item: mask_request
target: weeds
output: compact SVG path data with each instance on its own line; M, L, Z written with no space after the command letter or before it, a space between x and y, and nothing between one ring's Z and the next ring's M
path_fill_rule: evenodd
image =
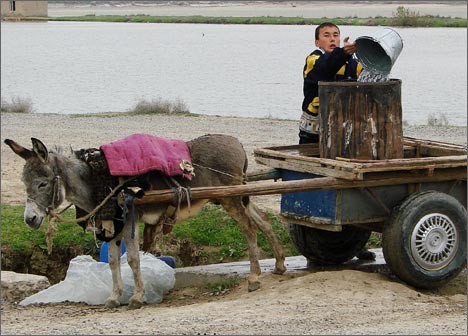
M417 26L418 22L418 20L420 17L419 12L412 11L408 8L403 7L405 6L399 6L396 11L396 12L393 13L393 17L392 24L395 26Z
M171 101L161 98L153 99L151 101L143 99L137 102L135 106L128 112L139 115L146 114L190 114L189 110L186 104L180 99L176 99L175 101Z
M230 289L235 287L239 284L240 280L238 275L233 277L229 277L226 279L218 282L212 283L208 283L205 287L209 290L212 295L218 295L223 294L230 290Z
M443 113L436 116L434 114L430 114L428 117L428 119L427 124L430 126L449 126L449 122L447 116Z
M382 234L377 232L372 232L367 243L366 242L366 247L367 249L380 248L382 247Z
M11 102L8 102L5 98L1 97L1 103L0 110L1 112L24 113L32 113L33 111L33 105L31 99L14 96L14 97L11 98Z

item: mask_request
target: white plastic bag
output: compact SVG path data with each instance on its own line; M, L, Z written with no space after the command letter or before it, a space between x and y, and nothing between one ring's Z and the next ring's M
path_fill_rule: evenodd
M103 262L98 262L88 255L80 255L71 260L65 279L59 283L33 295L28 297L19 303L22 306L37 303L76 302L84 302L90 305L99 305L104 304L106 299L111 295L112 287L112 275L108 264ZM145 294L142 301L151 304L161 302L164 294L174 287L175 283L175 271L163 261L148 253L144 253L140 251L140 264L145 286ZM134 283L132 271L127 261L127 252L121 256L121 273L124 286L122 295L120 300L121 304L128 304L130 298L133 294Z

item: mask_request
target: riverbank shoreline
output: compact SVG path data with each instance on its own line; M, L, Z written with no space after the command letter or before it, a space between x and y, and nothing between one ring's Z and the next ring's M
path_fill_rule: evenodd
M441 2L383 1L370 2L366 1L358 1L348 2L343 7L343 1L293 1L289 2L251 1L228 2L216 1L190 1L182 2L168 1L164 2L142 1L109 1L103 2L79 3L75 2L49 3L49 16L111 15L136 15L141 14L163 16L185 16L200 15L204 16L247 17L263 16L280 17L326 18L351 17L365 18L372 17L392 17L398 6L402 6L422 16L428 15L444 17L456 17L467 18L466 8L466 2L460 1Z

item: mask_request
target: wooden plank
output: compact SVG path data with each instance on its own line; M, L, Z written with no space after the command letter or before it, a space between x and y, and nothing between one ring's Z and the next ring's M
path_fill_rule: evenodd
M272 179L276 180L281 178L281 175L279 171L273 167L273 168L257 171L247 173L246 178L247 182L251 182L264 180L268 180Z
M362 179L362 174L354 173L332 168L317 166L312 167L308 164L301 161L300 159L298 160L289 159L285 160L278 160L265 157L256 157L256 162L262 164L266 165L273 168L285 169L299 172L308 173L345 179L352 180Z
M281 151L277 151L267 148L253 150L256 156L269 157L273 159L277 159L286 160L286 159L293 160L300 160L306 163L312 167L319 167L328 166L342 169L346 170L351 171L361 166L359 163L355 162L350 163L350 162L334 160L332 159L313 157L298 156Z
M406 145L420 145L427 146L450 149L459 150L464 151L466 154L467 148L465 145L462 145L444 142L425 139L414 138L410 137L404 137L402 142Z
M429 140L417 139L408 137L404 137L404 145L408 147L412 147L413 151L417 154L418 157L423 156L432 156L430 157L444 156L463 155L467 154L467 150L466 146L448 143ZM416 155L412 156L416 158Z
M347 162L355 162L360 163L359 171L363 173L372 171L373 172L379 171L400 170L427 169L438 168L463 167L467 167L467 155L459 155L457 156L427 157L384 160L371 160L367 161L342 158L337 158L337 160L343 160Z
M318 157L319 155L319 151L318 144L316 143L310 143L312 144L290 145L286 146L268 147L261 149L254 149L254 154L257 150L261 150L260 151L264 149L268 150L272 150L275 152L281 152L287 154L294 155L307 156L311 157L313 156Z
M444 171L444 174L450 174L451 172L455 172L458 174L461 170L464 174L460 174L460 179L466 180L467 176L466 167L455 167L457 168L430 169L403 170L369 172L362 173L362 181L371 180L380 178L384 179L395 178L408 178L412 176L424 176L424 175L429 177Z
M422 175L409 176L390 178L380 178L358 181L339 179L331 177L323 177L311 179L276 182L256 182L251 184L227 186L203 187L191 188L191 199L213 199L227 197L244 196L248 195L250 196L279 194L287 192L293 192L319 190L335 190L351 188L371 187L413 183L417 183L447 181L452 181L460 179L466 180L466 169L462 168L454 170L443 170L435 172L432 176ZM147 191L143 197L135 200L135 204L145 204L161 202L171 202L174 197L174 192L170 189L162 190Z

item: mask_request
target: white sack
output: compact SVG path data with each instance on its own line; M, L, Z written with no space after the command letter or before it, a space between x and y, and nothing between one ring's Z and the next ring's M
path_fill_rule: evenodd
M59 283L28 297L19 303L22 305L27 305L37 303L76 302L82 302L92 305L103 305L111 294L112 288L112 275L108 264L103 262L98 262L88 255L80 255L71 260L65 279ZM145 286L145 294L142 301L151 304L161 302L164 294L174 287L175 283L175 270L154 256L148 253L144 253L140 251L140 261L141 269ZM124 253L121 258L121 269L123 284L124 284L123 293L120 300L121 304L128 304L130 298L133 294L134 283L132 271L127 261L127 253Z

